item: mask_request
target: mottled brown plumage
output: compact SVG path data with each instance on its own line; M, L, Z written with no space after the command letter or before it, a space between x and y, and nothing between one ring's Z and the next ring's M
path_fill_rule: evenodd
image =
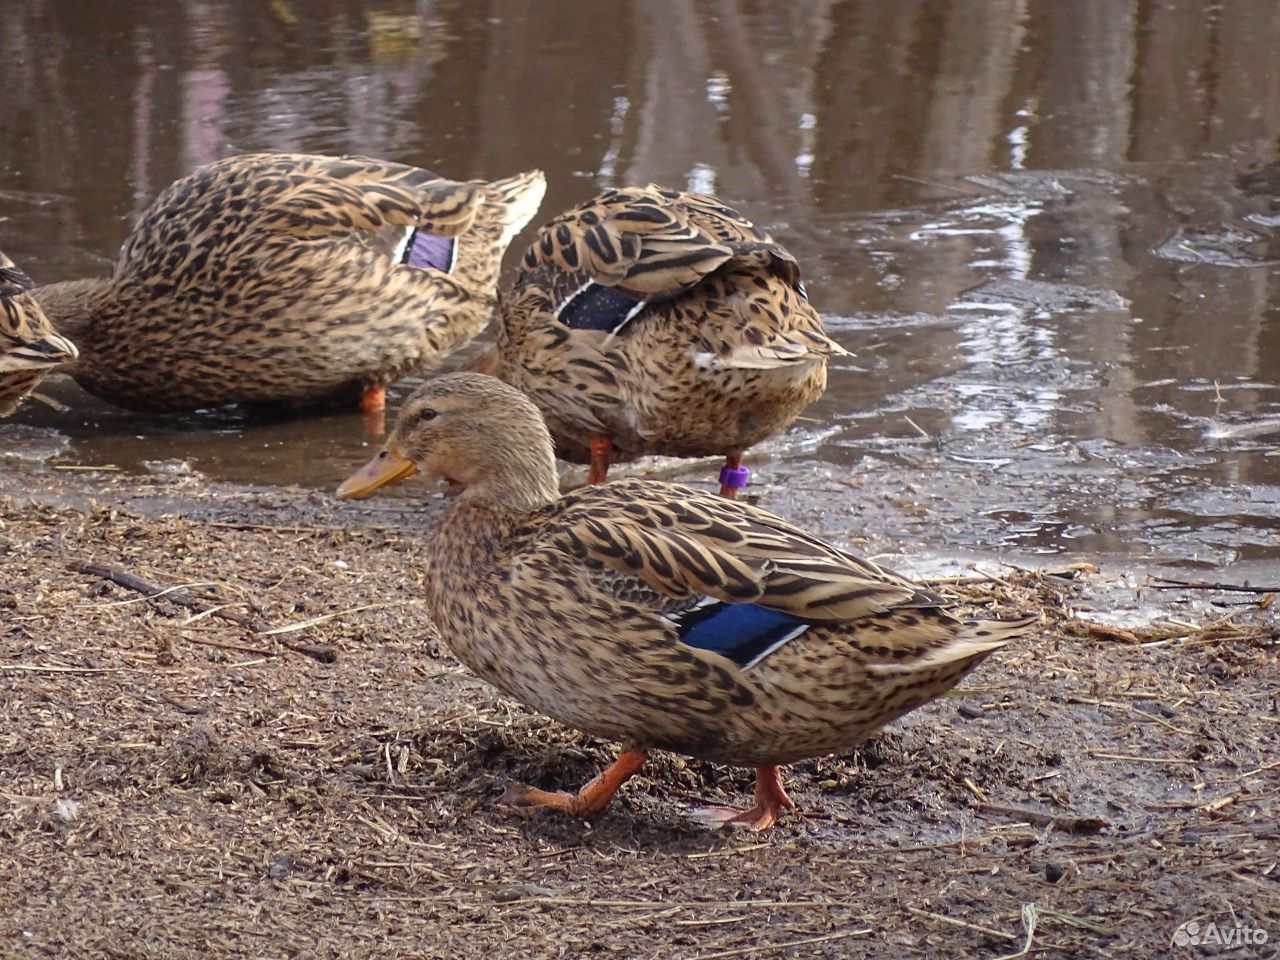
M256 154L232 157L198 169L161 192L124 243L111 277L47 285L34 292L56 327L76 342L82 355L69 371L87 390L121 406L156 410L178 410L234 403L302 403L378 389L413 370L428 369L479 332L494 313L499 262L511 239L536 211L546 185L538 171L490 183L448 181L418 168L359 157ZM398 262L412 252L405 245L412 230L448 247L438 266L419 267Z
M825 389L828 358L846 352L824 333L820 318L806 298L795 258L765 232L713 197L652 186L608 191L546 224L525 254L513 290L504 299L495 349L473 368L496 374L528 395L542 411L563 459L594 463L593 479L602 479L609 462L653 454L688 457L722 454L733 467L744 450L788 426Z
M60 363L76 357L78 351L72 343L55 332L43 310L29 291L33 286L32 280L6 256L0 252L0 417L13 413L23 397L29 394L46 374Z
M409 400L385 449L339 489L339 497L362 496L417 469L449 479L461 491L437 526L428 547L427 602L440 631L463 662L501 690L568 725L629 747L619 764L575 797L520 788L509 799L585 815L598 811L651 747L758 769L757 807L751 811L714 812L708 819L765 828L789 802L777 779L776 765L850 748L884 724L938 696L1032 622L963 621L951 615L938 598L892 571L834 548L761 509L682 486L637 479L620 480L559 496L551 439L537 410L523 395L489 376L457 373L429 382Z

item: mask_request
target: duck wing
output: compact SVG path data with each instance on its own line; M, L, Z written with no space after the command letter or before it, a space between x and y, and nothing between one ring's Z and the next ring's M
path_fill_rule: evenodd
M840 550L761 509L678 485L628 478L572 494L558 522L531 549L531 555L550 549L561 564L574 564L589 574L598 590L632 599L643 596L658 612L676 611L708 599L727 604L749 604L817 623L846 622L904 607L939 607L940 599L891 571Z
M875 669L891 673L920 670L990 652L1029 627L1034 620L961 622L947 613L945 601L894 572L847 553L758 508L676 485L630 478L576 492L563 500L559 515L515 554L511 585L534 596L551 575L559 577L587 609L613 611L640 606L683 648L722 656L746 671L798 638L808 635L839 648L841 635L858 636L877 662Z
M444 236L457 236L471 226L483 198L477 185L443 179L421 168L363 157L304 157L274 186L277 191L264 219L268 224L308 237L355 231L379 232L389 227L414 227Z
M595 330L614 335L648 303L676 298L734 260L768 269L791 283L799 283L799 269L794 258L761 229L711 196L650 187L608 191L546 224L526 252L516 287L539 286L557 319L570 329Z
M399 262L408 262L415 234L452 238L470 228L482 199L477 185L445 180L419 168L361 157L336 158L293 154L252 154L232 157L203 167L171 185L154 200L123 246L115 270L119 277L136 266L145 273L159 269L176 283L214 269L234 253L244 257L265 257L273 246L287 248L295 241L373 247ZM411 265L439 267L440 251L431 250Z
M607 369L591 370L615 338L634 335L633 319L646 315L647 307L705 293L705 301L682 310L673 303L662 321L674 327L664 338L688 342L698 365L704 368L774 369L782 367L807 368L831 355L846 352L823 332L819 316L809 305L795 257L760 228L712 196L650 187L610 191L546 224L525 254L521 271L505 309L499 336L512 341L539 331L558 340L544 352L562 351L563 376L574 391L590 391L595 380L608 387L615 374ZM722 281L700 286L715 276Z

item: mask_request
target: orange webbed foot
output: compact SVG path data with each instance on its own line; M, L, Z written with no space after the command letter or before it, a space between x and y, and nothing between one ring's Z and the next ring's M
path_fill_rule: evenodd
M509 784L498 802L504 805L527 808L547 808L578 818L589 818L606 808L624 782L637 772L647 760L647 752L642 750L627 750L620 754L617 760L577 792L547 791L521 784Z
M694 812L693 817L705 825L714 828L734 827L757 832L771 828L777 821L782 809L795 809L795 804L787 794L782 785L777 766L762 766L757 768L757 775L754 806L748 810L725 806L708 806Z

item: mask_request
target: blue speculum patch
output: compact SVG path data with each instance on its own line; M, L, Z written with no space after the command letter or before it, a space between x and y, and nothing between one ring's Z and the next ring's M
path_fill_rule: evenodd
M788 641L803 633L812 624L799 617L753 604L732 604L710 600L674 618L680 638L685 644L717 653L730 659L743 669L753 666Z
M595 330L607 333L616 333L644 307L644 301L615 288L588 282L565 301L556 315L561 322L573 329Z

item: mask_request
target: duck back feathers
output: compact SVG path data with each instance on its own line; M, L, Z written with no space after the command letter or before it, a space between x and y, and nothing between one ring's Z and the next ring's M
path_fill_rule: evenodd
M291 154L250 154L215 162L174 183L157 197L123 245L111 278L74 288L56 285L36 291L57 321L74 330L83 352L73 374L88 390L120 405L171 411L230 403L306 403L384 385L411 371L430 368L481 330L495 310L497 277L506 244L539 204L546 182L537 171L493 183L450 181L415 167L360 157L337 158Z
M845 352L824 333L819 316L808 301L795 258L763 230L713 197L653 187L611 190L547 223L524 254L516 282L502 309L496 350L502 377L531 396L545 415L563 458L586 461L591 435L610 435L619 460L650 454L698 456L744 449L788 425L825 388L827 360Z

